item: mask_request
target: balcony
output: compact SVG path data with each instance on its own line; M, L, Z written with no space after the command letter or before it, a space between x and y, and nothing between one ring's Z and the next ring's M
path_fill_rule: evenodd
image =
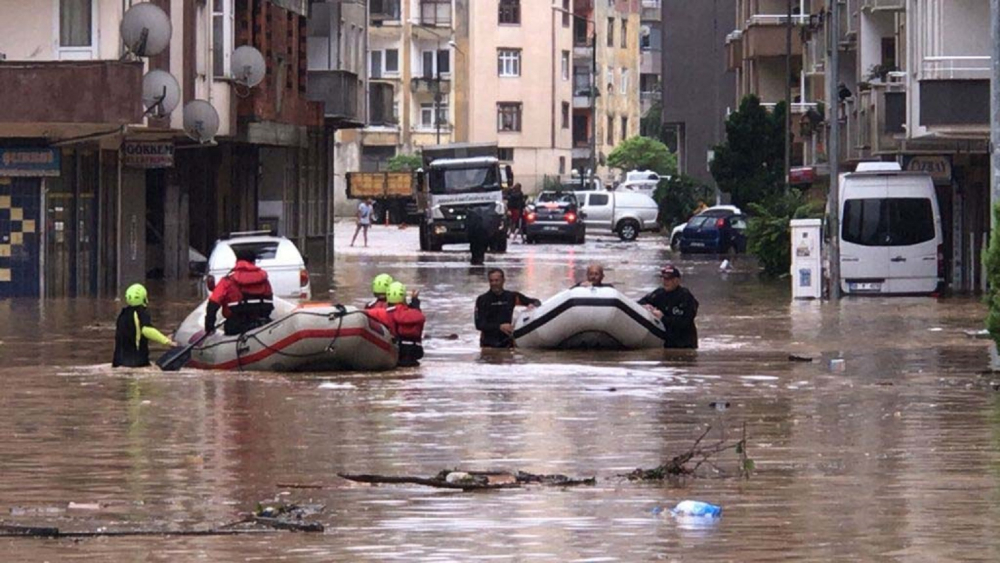
M920 80L990 80L991 68L991 56L930 56L924 58L921 66L922 74Z
M654 74L658 74L662 72L661 60L661 51L642 51L640 54L640 73Z
M142 123L143 111L141 102L143 64L138 62L96 61L0 62L0 108L0 123L53 123L83 125L120 125Z
M786 15L755 15L748 19L746 29L742 32L743 46L743 56L750 59L782 56L786 55ZM802 44L801 35L797 30L793 30L792 37L792 56L798 57L802 55ZM808 16L804 15L792 16L792 22L794 26L801 26L808 23Z
M434 94L440 88L441 95L449 95L451 87L451 81L447 78L441 76L440 80L434 78L418 77L416 78L411 78L410 91L415 94L426 93Z
M906 7L906 0L862 0L862 9L872 12L885 11L904 11Z
M312 70L308 72L307 97L311 101L323 102L324 106L324 114L326 121L336 123L339 128L355 128L363 126L364 122L363 91L361 82L356 74L350 72L338 70Z
M725 44L726 54L727 70L731 71L741 68L743 60L743 31L736 30L727 35Z
M451 0L420 0L420 8L419 21L421 26L444 27L450 27L452 23Z
M641 8L640 17L642 21L656 20L660 20L662 12L661 0L641 0Z
M791 104L792 110L792 115L803 115L811 109L817 109L817 103L800 103L796 102ZM769 111L773 111L778 103L770 102L772 103L761 103L761 106L765 108Z

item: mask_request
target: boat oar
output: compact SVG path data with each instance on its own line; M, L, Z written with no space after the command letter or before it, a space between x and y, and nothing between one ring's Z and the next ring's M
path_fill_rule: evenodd
M156 363L162 371L176 371L181 369L190 359L192 350L214 332L205 331L205 333L196 340L188 345L173 347L158 358ZM215 326L216 330L225 323L224 321Z

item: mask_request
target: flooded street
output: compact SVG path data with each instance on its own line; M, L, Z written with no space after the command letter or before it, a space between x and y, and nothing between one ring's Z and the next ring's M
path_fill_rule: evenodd
M582 279L588 262L605 264L606 280L634 299L659 285L658 267L672 258L701 305L697 322L702 348L696 352L596 352L480 351L471 315L475 297L488 289L485 269L470 267L463 247L446 247L444 253L418 253L416 230L375 227L369 248L347 248L354 224L338 224L336 271L329 292L313 296L360 306L369 296L370 278L384 270L419 292L428 318L423 366L379 374L278 374L110 369L114 322L120 304L109 300L0 301L0 407L0 518L6 524L58 527L61 531L207 529L227 524L267 499L325 505L322 534L290 533L197 537L1 538L6 560L299 561L711 561L1000 560L1000 394L993 389L1000 376L987 375L988 341L968 338L964 331L981 329L986 309L977 297L847 299L839 303L791 302L787 280L761 281L751 260L741 256L725 274L716 258L674 258L659 237L644 237L634 244L591 235L583 246L513 244L506 255L488 255L487 265L505 268L508 288L544 299ZM338 478L336 472L428 476L455 467L471 470L502 469L598 478L595 487L520 489L467 493L410 485L366 486ZM756 471L748 481L736 477L738 457L731 451L702 466L701 477L676 483L638 484L615 477L639 467L651 468L684 451L711 425L706 442L738 440L745 423ZM153 320L171 331L197 303L195 282L169 287L150 285ZM696 525L653 513L689 498L721 505L724 516L712 525ZM833 358L845 359L843 372L829 369Z

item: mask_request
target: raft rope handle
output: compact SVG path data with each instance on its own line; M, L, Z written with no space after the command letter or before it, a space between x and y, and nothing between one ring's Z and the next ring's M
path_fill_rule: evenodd
M330 344L322 351L303 354L295 354L286 352L273 348L265 343L255 334L245 336L248 340L251 338L255 340L265 349L275 354L287 357L296 358L307 358L324 354L330 352L339 335L344 319L347 315L358 314L364 314L364 310L348 311L345 308L342 313L325 314L302 311L296 313L301 314L326 317L328 320L333 316L339 319L337 330L337 335L331 339ZM291 314L280 320L283 321L293 315Z

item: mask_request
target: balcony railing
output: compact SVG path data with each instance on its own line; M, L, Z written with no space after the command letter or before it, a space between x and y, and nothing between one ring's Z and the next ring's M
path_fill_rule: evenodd
M905 10L906 0L863 0L862 8L871 11L901 11Z
M750 17L747 21L747 26L757 25L768 26L785 25L788 20L787 14L758 14ZM809 15L792 15L792 24L795 26L803 26L809 24Z
M421 0L420 5L420 24L427 26L442 26L446 27L451 25L452 21L451 4L451 0Z
M924 57L922 65L922 79L929 80L969 80L982 79L989 80L991 73L991 56L932 56Z
M340 70L329 70L323 71L311 70L308 74L307 96L309 100L323 102L324 106L324 114L327 119L337 121L346 126L361 126L364 121L364 113L363 104L364 96L361 82L356 74Z
M792 108L792 115L800 114L804 114L811 109L817 109L817 103L805 103L795 102L791 104ZM769 103L761 103L761 106L765 107L769 111L773 111L778 103L771 102Z

